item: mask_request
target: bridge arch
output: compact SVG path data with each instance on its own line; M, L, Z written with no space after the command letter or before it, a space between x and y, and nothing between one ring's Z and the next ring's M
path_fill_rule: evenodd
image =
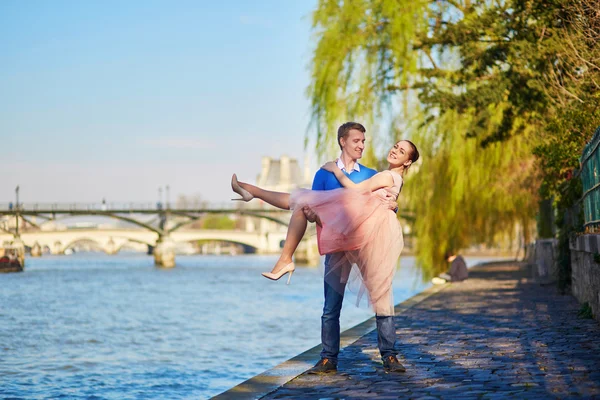
M93 243L97 249L103 251L104 249L103 245L101 244L96 240L86 237L82 237L73 240L66 244L66 245L62 246L62 252L63 252L79 243Z
M222 211L218 210L214 211L210 210L205 212L200 215L196 215L188 213L178 212L173 212L173 215L184 216L190 219L187 221L183 221L177 224L169 230L169 233L174 232L179 229L193 223L197 221L205 214L238 214L243 216L260 218L265 219L286 227L290 224L277 218L262 214L261 212L253 211L236 210L234 213L230 210L224 210Z
M229 240L221 238L213 239L202 238L198 240L186 240L186 242L195 242L200 244L218 242L225 243L229 243L242 246L246 253L258 253L259 248L253 244L246 243L242 241L234 240Z
M41 224L51 221L55 221L85 215L105 217L121 220L154 232L161 236L165 233L159 228L154 227L147 223L136 220L136 219L113 213L104 211L89 210L83 211L74 211L60 212L65 216L57 217L48 217L43 214L52 214L52 211L44 211L40 212L36 211L21 211L22 216L28 215L27 216L35 215L35 216L48 219ZM12 210L11 212L0 212L0 215L13 214Z
M120 238L127 240L125 241L116 247L115 253L119 253L123 247L130 243L138 243L147 246L147 253L150 254L152 249L154 249L154 244L150 244L144 241L132 238L128 238L124 236Z

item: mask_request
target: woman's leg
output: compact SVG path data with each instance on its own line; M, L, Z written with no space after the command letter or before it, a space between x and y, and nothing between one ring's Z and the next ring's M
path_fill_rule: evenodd
M269 204L281 209L290 209L289 202L290 197L289 193L277 192L265 190L259 187L247 183L241 182L237 182L241 187L249 192L256 198L261 199Z
M282 250L282 254L271 272L276 273L281 269L291 263L293 255L303 237L307 227L307 219L302 209L298 209L293 212L288 229L284 246ZM239 186L251 193L254 197L259 198L268 203L276 207L283 209L290 209L289 202L290 197L289 193L269 191L253 185L238 181ZM317 223L320 224L320 219L316 216Z
M271 272L276 273L285 266L292 262L292 257L306 231L307 223L306 217L301 209L298 209L293 212L288 229L284 246L282 250L282 254Z

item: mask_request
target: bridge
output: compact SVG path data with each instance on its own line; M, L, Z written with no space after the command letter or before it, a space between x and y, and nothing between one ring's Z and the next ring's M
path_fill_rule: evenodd
M61 254L73 244L84 240L92 242L109 254L114 254L128 242L143 243L152 249L156 265L169 268L175 266L175 243L208 240L236 243L253 248L260 253L276 253L280 251L280 244L284 238L290 214L290 210L280 210L260 202L242 203L236 208L231 208L231 203L212 205L205 204L188 207L170 208L168 204L163 208L161 204L142 203L80 204L75 203L63 204L0 204L0 216L5 218L4 226L0 226L0 240L11 243L21 249L23 262L25 246L32 247L32 255L41 254L40 248L47 246L54 254ZM119 229L61 230L49 231L42 229L45 223L75 216L98 216L120 220L137 227L136 229ZM207 214L223 214L243 216L261 221L257 227L254 223L247 225L246 230L225 231L221 230L192 230L184 228ZM317 259L314 226L309 225L313 232L307 234L301 245L305 250L305 259ZM412 220L413 216L405 210L401 210L401 219ZM21 227L26 222L30 228L25 231ZM149 216L154 218L150 221L143 219ZM6 221L15 221L12 227Z
M3 243L10 242L23 248L21 257L24 262L24 247L32 247L32 255L41 255L41 248L47 247L55 254L61 254L75 243L83 241L92 242L109 254L114 254L127 243L132 242L145 244L152 250L157 265L172 268L175 264L175 244L183 242L212 241L220 241L240 244L253 249L259 253L276 253L280 251L280 244L285 237L290 211L276 209L260 203L256 205L241 204L236 208L231 208L231 203L172 208L148 203L96 204L77 204L23 204L13 205L0 204L0 217L4 217L4 224L0 226L0 239ZM44 228L48 222L57 221L77 216L87 216L106 217L122 221L135 228L115 229L74 229L49 231ZM242 216L263 221L263 223L248 225L246 230L211 230L185 229L191 224L208 214L221 214ZM23 230L24 223L30 226L27 230Z
M157 235L152 231L140 229L68 229L53 231L30 231L21 233L20 238L25 246L31 248L37 247L42 248L47 247L52 254L63 254L68 249L81 242L91 242L108 254L114 254L119 252L121 248L129 243L138 243L146 245L148 249L153 249L157 241ZM218 241L239 244L253 249L258 253L275 253L279 251L281 241L285 239L285 233L278 233L263 234L256 232L249 232L237 230L180 230L171 234L170 238L176 243L207 241ZM7 233L0 233L0 242L11 242L14 235Z

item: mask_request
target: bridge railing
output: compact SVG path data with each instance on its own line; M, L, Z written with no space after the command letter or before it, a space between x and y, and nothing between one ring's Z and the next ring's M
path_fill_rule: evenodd
M598 232L600 229L600 153L599 149L600 141L600 126L595 132L590 142L586 145L580 158L581 170L581 176L583 187L583 192L582 201L584 209L584 227L587 232Z
M146 202L118 202L96 203L29 203L25 202L18 205L19 210L32 212L43 211L105 211L109 212L114 211L161 211L168 210L186 212L218 210L229 210L262 211L274 211L273 207L265 207L261 204L245 205L238 203L231 202L215 203L187 204L183 205L179 204L173 204L167 205L158 203ZM16 205L10 202L0 203L0 211L16 211Z
M99 211L115 209L134 209L149 210L156 206L151 203L108 203L104 204L100 203L19 203L19 209L23 211L57 210L88 211L98 210ZM5 211L16 210L16 205L12 203L0 203L0 210Z

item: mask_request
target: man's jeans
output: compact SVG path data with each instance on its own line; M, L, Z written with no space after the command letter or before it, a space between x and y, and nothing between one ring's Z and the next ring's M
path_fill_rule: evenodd
M339 319L342 306L345 283L340 282L339 269L336 275L330 272L330 265L335 265L335 260L339 260L340 255L336 254L326 255L325 262L324 303L322 319L322 347L321 358L328 358L333 363L337 365L339 349L340 349L340 326ZM386 357L390 355L396 355L395 345L396 335L393 316L377 316L376 320L378 336L378 347L382 357Z

